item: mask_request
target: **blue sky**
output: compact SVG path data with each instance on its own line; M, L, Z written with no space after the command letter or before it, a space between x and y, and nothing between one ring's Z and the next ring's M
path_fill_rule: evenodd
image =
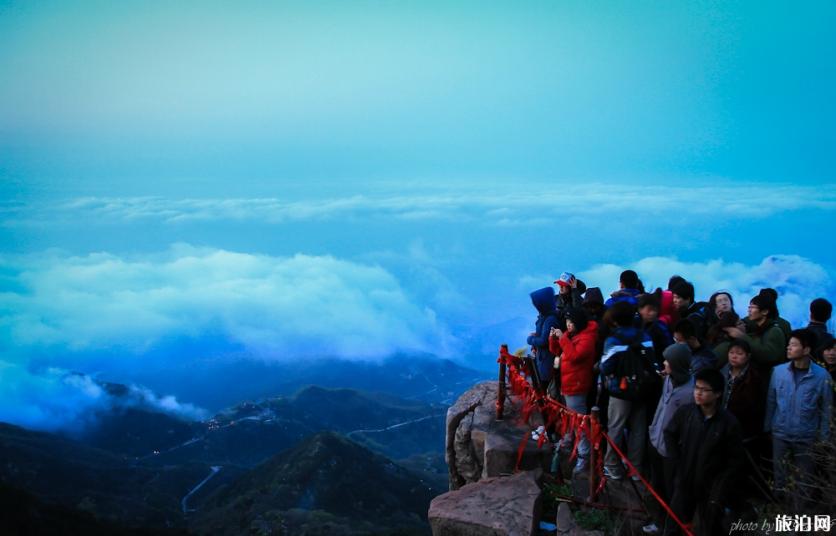
M183 355L276 361L301 353L374 360L395 353L434 353L490 367L497 343L519 344L533 321L527 295L567 269L610 292L621 269L634 266L649 285L662 286L673 272L694 280L700 297L724 287L733 290L739 306L763 285L780 289L782 311L796 323L804 322L806 302L819 294L834 298L834 250L836 82L833 4L614 2L441 3L421 2L188 3L1 2L0 24L0 348L5 356L0 371L10 420L39 402L22 396L23 386L54 381L44 370L79 370L126 382L139 369L162 374Z

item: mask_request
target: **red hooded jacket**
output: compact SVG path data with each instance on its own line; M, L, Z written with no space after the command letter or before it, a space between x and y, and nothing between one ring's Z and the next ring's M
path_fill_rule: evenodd
M560 367L561 381L561 391L563 395L575 395L586 394L591 388L593 384L593 366L597 357L596 352L596 341L598 333L598 324L594 321L589 321L586 327L580 332L570 337L566 331L559 340L555 337L550 337L550 347L562 350L562 354ZM557 354L561 352L552 352Z
M679 314L673 303L673 293L669 290L663 290L661 293L661 301L659 311L658 319L666 324L671 331L679 319Z

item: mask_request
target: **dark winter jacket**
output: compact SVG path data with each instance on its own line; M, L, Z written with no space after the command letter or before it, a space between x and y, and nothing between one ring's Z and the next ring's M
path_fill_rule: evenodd
M752 362L757 366L761 368L763 372L768 372L772 367L785 361L787 341L781 328L773 321L767 320L767 324L761 327L751 322L747 323L747 332L743 337L750 345L752 352Z
M697 404L689 403L679 408L664 431L665 442L668 456L674 459L676 467L675 488L681 487L698 497L708 495L710 499L725 502L745 459L742 443L741 429L737 419L729 412L719 408L711 418L706 419Z
M669 290L663 290L661 293L660 309L659 314L659 320L667 325L671 330L679 319L679 314L673 303L673 293Z
M565 313L570 308L582 308L583 298L583 289L586 288L582 281L578 280L578 284L577 288L572 288L568 295L557 294L555 301L558 319L558 327L565 332L566 326Z
M642 329L651 339L653 343L654 351L657 361L662 361L662 357L664 350L674 342L671 334L666 324L658 320L648 324L643 324L641 317L637 316L633 327Z
M527 344L531 345L535 351L537 366L541 381L544 385L550 380L553 369L554 354L549 349L549 336L551 328L558 326L557 312L555 308L555 295L553 287L544 287L530 294L532 302L539 313L535 325L535 333L527 338Z
M723 399L724 407L738 419L744 439L749 439L760 435L762 431L766 405L766 393L767 385L758 369L747 365L739 376L732 378L730 374L730 365L726 364L721 371L726 382L726 388Z
M704 341L706 337L708 329L708 302L697 302L691 304L685 312L680 311L682 318L689 320L695 328L697 338L701 341Z
M815 335L816 340L813 346L812 355L815 361L826 368L823 357L823 351L825 347L829 347L834 336L827 331L827 327L825 323L811 321L806 328Z
M718 360L716 355L709 347L701 346L692 350L691 369L691 373L692 375L701 370L707 368L717 368L717 362Z
M638 297L641 293L641 291L637 289L624 288L612 293L610 298L605 302L605 308L610 308L613 304L624 301L633 305L637 305Z

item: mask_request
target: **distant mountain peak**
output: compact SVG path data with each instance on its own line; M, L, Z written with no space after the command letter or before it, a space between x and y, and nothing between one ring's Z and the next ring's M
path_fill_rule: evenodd
M348 519L403 523L407 525L422 524L426 514L426 505L438 490L425 483L422 478L381 455L375 453L339 434L328 431L312 435L253 469L208 501L208 511L200 525L216 527L220 524L236 522L246 524L268 512L287 511L295 509L325 512Z

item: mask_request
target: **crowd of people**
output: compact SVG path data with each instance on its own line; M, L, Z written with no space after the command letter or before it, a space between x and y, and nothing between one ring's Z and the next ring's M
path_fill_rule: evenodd
M538 315L534 330L528 338L536 365L534 379L538 386L576 412L587 414L594 405L609 436L621 445L631 465L647 478L680 519L688 523L697 517L700 534L729 533L722 524L752 496L759 496L801 509L810 508L820 491L812 484L816 466L812 452L818 442L829 439L836 366L836 342L827 329L833 305L823 297L811 301L809 323L795 329L779 315L777 291L767 287L749 299L746 317L741 318L735 310L733 296L727 291L714 292L707 301L696 301L694 285L679 275L671 277L666 289L646 290L636 271L621 272L618 289L606 300L598 287L589 288L571 273L564 272L554 284L530 293ZM630 478L617 453L609 445L604 460L604 475L611 480ZM681 529L671 519L648 519L644 532L675 534ZM575 473L589 471L589 439L579 437ZM565 447L575 441L568 437L556 442Z

